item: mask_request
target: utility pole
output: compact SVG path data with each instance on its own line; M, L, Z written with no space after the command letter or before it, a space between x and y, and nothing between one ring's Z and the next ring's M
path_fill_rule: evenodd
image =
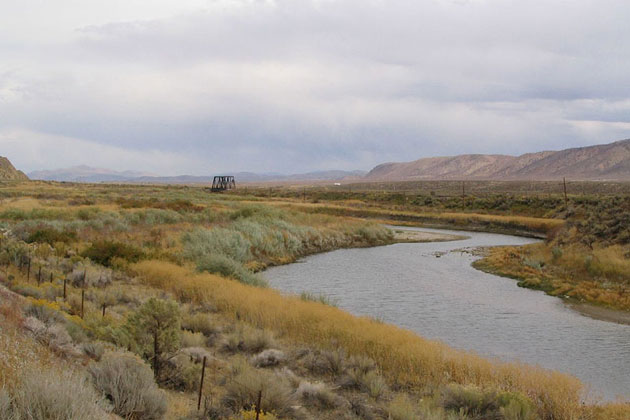
M565 208L569 209L568 208L568 204L567 191L566 179L567 178L563 177L563 188L564 192Z

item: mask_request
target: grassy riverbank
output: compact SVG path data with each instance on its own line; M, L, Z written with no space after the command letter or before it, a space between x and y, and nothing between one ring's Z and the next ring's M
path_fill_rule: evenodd
M0 416L29 408L29 400L20 397L32 386L25 369L41 369L42 386L30 392L31 400L48 404L49 395L59 395L65 408L98 414L106 411L124 417L133 412L137 418L249 418L261 387L266 418L371 419L453 419L462 418L545 419L612 418L613 410L620 419L629 412L627 405L585 406L581 403L582 384L575 378L529 366L491 361L420 337L408 331L367 318L358 318L327 304L317 296L286 297L266 287L257 272L268 265L288 263L304 255L345 247L381 245L397 240L391 232L369 219L398 218L414 223L432 219L457 223L551 232L564 222L532 216L419 212L364 206L363 215L352 212L359 206L263 199L247 196L210 194L198 187L79 185L34 182L4 185L1 190L0 219L3 231L0 247L0 280L7 288L0 303L0 347L12 350L0 356L0 411ZM196 410L196 395L203 356L209 360L201 410ZM134 407L111 400L123 390L136 397ZM72 387L88 389L80 401L73 398ZM70 371L66 387L53 386Z
M590 202L582 205L573 204L569 209L566 223L562 228L551 232L544 243L518 247L497 248L490 250L488 256L474 264L478 269L518 279L521 286L542 290L552 295L620 310L630 311L630 197L617 197Z

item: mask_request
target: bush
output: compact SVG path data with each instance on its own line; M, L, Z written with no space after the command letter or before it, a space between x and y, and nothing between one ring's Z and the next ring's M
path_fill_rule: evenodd
M414 405L405 394L396 396L388 405L387 408L389 419L394 420L413 420L418 418L418 414Z
M269 367L276 366L282 363L286 360L286 356L282 351L274 349L268 349L263 351L252 357L251 361L254 366L259 367Z
M72 420L76 419L89 420L101 420L107 416L104 410L105 404L90 385L86 378L72 371L57 372L53 371L28 371L22 376L19 386L13 393L10 404L10 415L1 418L16 419L14 420L30 419Z
M204 347L206 344L206 338L203 334L199 333L193 333L189 331L184 330L181 334L181 347Z
M92 266L78 265L73 268L72 272L68 274L67 278L74 287L104 287L111 284L113 276L112 271L108 269L104 269Z
M89 368L95 386L112 404L113 412L124 418L132 418L140 420L150 420L163 418L167 408L164 395L158 388L154 380L152 371L148 365L136 356L130 353L116 352L107 352L102 358L100 362L91 364Z
M453 384L446 387L442 393L442 406L446 409L470 416L477 416L488 415L499 410L499 406L496 393L491 391L485 392L478 388L473 386L465 386Z
M45 304L32 303L28 306L25 311L25 316L30 316L34 317L38 319L47 325L65 321L65 319L62 314L58 311Z
M158 383L161 379L160 369L163 359L179 349L181 332L180 325L180 314L179 305L174 301L150 298L139 308L128 316L126 326L133 340L138 352L151 361ZM153 352L157 350L157 355Z
M52 246L59 242L64 243L69 243L73 242L77 240L77 236L76 232L72 231L60 231L56 229L52 228L42 227L30 233L25 242L30 243L47 243Z
M211 316L207 314L203 313L198 313L194 314L190 314L183 316L181 323L182 328L197 334L197 332L201 333L207 337L211 337L216 335L219 333L219 329L213 321Z
M97 341L93 342L84 343L81 348L84 354L90 358L96 361L100 361L105 352L106 344L102 342Z
M446 387L442 393L442 404L445 409L472 417L487 418L500 418L512 420L529 420L537 418L534 407L530 400L521 394L513 392L498 392L491 390L482 390L474 386L465 386L453 384Z
M192 391L198 389L202 367L202 365L194 360L187 353L182 352L166 361L161 369L163 370L161 385L168 388L180 391Z
M224 277L232 278L241 282L242 283L255 286L266 287L267 285L266 281L262 278L246 268L240 263L227 256L219 254L211 254L199 259L197 266L198 270L220 275Z
M134 246L120 242L104 240L95 242L81 254L84 257L88 258L94 262L106 266L111 266L113 258L117 258L131 262L137 262L144 256L143 252Z
M208 361L213 359L213 356L205 348L199 347L189 347L181 349L181 352L189 357L192 362L198 363L202 363L204 356Z
M300 398L308 407L317 407L321 409L332 409L340 406L343 404L343 400L337 396L320 383L311 383L306 381L302 381L295 392L296 397Z
M284 377L264 371L258 371L251 368L245 368L226 384L226 393L224 397L224 403L235 411L246 410L255 407L259 393L262 389L261 409L265 412L272 412L281 416L288 414L291 410L292 400L291 388Z
M330 374L334 376L342 374L346 368L346 356L344 351L340 349L330 351L330 350L319 351L308 353L304 359L304 365L311 373L318 374Z
M244 326L241 326L233 333L227 336L223 346L225 350L233 352L238 351L244 351L254 353L260 352L275 345L273 337L267 330L259 330Z

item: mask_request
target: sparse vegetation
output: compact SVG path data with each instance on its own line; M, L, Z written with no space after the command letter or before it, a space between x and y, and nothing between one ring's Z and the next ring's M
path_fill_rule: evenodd
M116 352L107 352L100 361L92 364L89 369L96 389L111 402L113 412L124 418L135 418L139 420L152 420L161 419L166 411L166 404L163 394L156 386L151 369L142 360L130 353Z
M490 418L511 420L548 419L626 419L630 410L626 403L583 406L580 382L569 376L523 365L491 361L453 349L382 322L354 317L334 307L334 300L318 295L284 296L264 286L256 272L270 265L287 263L316 252L345 247L392 243L392 234L376 222L381 219L499 231L516 231L548 236L547 243L500 252L513 252L514 275L526 269L529 281L548 281L554 294L588 293L587 280L619 292L610 302L619 307L628 268L623 211L625 201L570 198L567 210L561 197L499 194L463 198L430 193L309 191L308 204L292 198L290 189L252 190L246 195L209 195L200 188L54 184L33 182L2 187L0 209L0 322L0 416L10 418L27 404L20 395L21 379L31 367L57 379L67 374L83 393L69 385L63 389L63 417L82 409L80 418L105 418L107 409L124 418L179 418L254 419L257 397L262 390L262 419L305 418L423 419ZM556 281L561 269L581 283L563 292ZM203 358L207 364L201 411L195 409ZM33 398L42 407L60 402ZM3 287L26 297L19 299ZM604 303L605 292L596 297Z

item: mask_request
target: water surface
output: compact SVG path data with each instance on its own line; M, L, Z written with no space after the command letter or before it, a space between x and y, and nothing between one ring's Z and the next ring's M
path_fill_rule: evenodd
M516 281L481 272L470 266L477 257L459 249L486 246L528 244L536 240L506 235L427 229L418 230L434 232L467 235L469 239L447 242L419 243L403 243L380 247L339 250L309 257L297 263L268 269L264 274L273 287L286 292L299 294L304 291L327 295L338 303L339 307L354 314L372 316L414 331L427 338L440 340L456 348L474 351L483 356L496 357L508 361L518 360L575 375L591 387L594 395L613 400L617 395L630 396L630 326L592 319L582 315L566 306L563 301L540 292L516 287Z

